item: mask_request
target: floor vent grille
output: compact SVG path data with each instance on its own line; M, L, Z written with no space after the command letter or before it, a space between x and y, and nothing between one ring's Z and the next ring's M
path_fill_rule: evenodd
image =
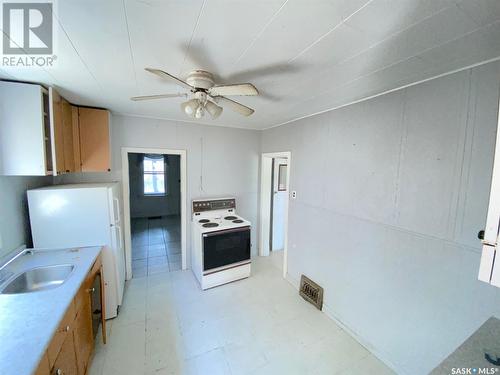
M299 294L307 301L314 305L314 306L320 310L322 310L323 300L323 288L313 281L304 275L301 275Z

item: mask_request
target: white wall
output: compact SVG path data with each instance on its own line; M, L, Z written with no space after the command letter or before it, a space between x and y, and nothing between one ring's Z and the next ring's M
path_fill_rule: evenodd
M291 200L290 211L288 270L291 281L295 283L303 273L325 287L326 311L338 319L375 353L401 374L427 374L490 316L500 314L500 290L477 281L481 245L475 236L485 223L494 147L500 78L500 63L493 63L434 80L370 100L265 131L262 135L262 152L292 151L291 190L297 190L297 200Z
M140 218L157 216L180 215L180 156L176 155L164 155L168 160L165 171L166 179L166 195L156 196L144 195L144 176L142 164L142 154L129 153L129 176L131 218Z
M237 212L252 222L252 255L257 253L256 233L257 229L258 176L260 145L260 131L201 125L196 124L118 115L112 115L112 171L108 173L92 173L64 175L57 179L58 183L109 181L121 181L121 147L132 147L182 149L187 151L188 227L188 267L190 263L190 248L191 200L202 197L212 197L235 196L237 201Z
M0 251L0 258L11 251L24 244L31 246L31 238L28 212L26 191L29 189L47 185L51 185L52 177L26 177L0 176L0 236L1 240Z

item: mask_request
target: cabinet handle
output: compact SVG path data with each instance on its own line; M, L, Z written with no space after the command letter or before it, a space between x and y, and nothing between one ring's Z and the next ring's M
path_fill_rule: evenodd
M95 292L95 288L91 288L86 290L88 291L86 292L93 293Z
M58 368L58 369L55 370L55 375L63 375L63 374L62 370Z
M67 326L61 329L60 328L60 332L69 332L70 328L70 327L68 324Z

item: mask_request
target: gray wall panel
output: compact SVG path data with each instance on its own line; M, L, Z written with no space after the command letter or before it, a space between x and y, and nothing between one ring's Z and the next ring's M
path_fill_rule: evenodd
M491 315L500 315L500 290L477 280L481 244L476 238L477 231L484 227L491 176L500 80L500 63L492 63L330 112L264 131L262 137L262 152L292 150L291 190L297 190L297 199L290 202L288 276L295 284L303 273L324 286L326 311L340 321L372 351L401 374L426 374L450 353Z

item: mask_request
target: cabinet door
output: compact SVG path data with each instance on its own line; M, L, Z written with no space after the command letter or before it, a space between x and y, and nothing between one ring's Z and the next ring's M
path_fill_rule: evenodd
M66 340L68 336L71 336L72 328L76 313L73 302L71 303L63 318L50 343L47 350L47 353L49 361L49 366L53 367Z
M0 81L0 175L19 176L32 176L52 174L52 149L49 115L49 101L45 89L38 85L15 82Z
M84 295L80 302L79 309L75 322L74 339L77 360L78 374L85 374L89 363L90 356L94 345L92 327L92 315L89 291L88 287L90 286L86 281L82 287Z
M72 109L70 103L66 100L62 98L62 119L63 133L64 155L64 171L67 173L75 171L74 148L73 125L72 113Z
M83 108L79 107L80 146L81 168L83 172L101 172L110 170L110 145L109 122L109 111L90 108Z
M50 109L50 115L52 128L53 142L52 152L53 157L53 161L55 161L55 170L57 174L64 173L65 169L64 156L64 131L63 120L62 99L55 89L49 87Z
M63 343L63 344L52 369L54 374L73 375L78 375L77 364L74 344L73 339L73 331L70 331Z
M74 171L77 172L81 172L81 165L80 144L80 140L79 117L79 110L77 106L71 106L72 120L73 149Z

